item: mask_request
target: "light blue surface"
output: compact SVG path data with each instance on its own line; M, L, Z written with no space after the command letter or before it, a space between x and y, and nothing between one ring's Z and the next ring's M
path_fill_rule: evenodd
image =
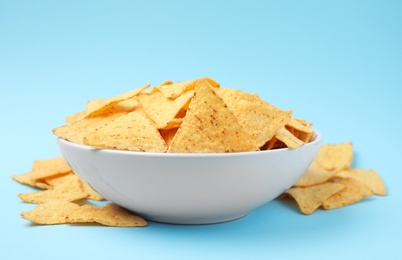
M401 151L401 102L400 91L402 84L402 1L193 1L145 1L138 3L122 1L0 1L0 56L1 120L0 137L2 148L0 152L0 259L97 259L211 259L389 259L395 259L402 244L401 203L402 196ZM34 205L22 203L16 194L33 190L13 181L11 175L29 171L33 160L55 157L59 155L51 129L61 125L66 116L83 109L87 100L111 96L148 83L155 85L166 80L181 81L203 76L212 77L224 86L255 92L268 101L284 109L292 109L295 115L313 122L316 129L322 132L327 143L352 141L355 149L355 167L376 169L384 179L389 193L387 197L373 197L351 206L329 211L319 210L309 216L302 215L294 204L274 200L239 220L222 224L199 226L181 226L151 223L145 228L114 228L98 226L33 226L19 216L20 212L32 209Z

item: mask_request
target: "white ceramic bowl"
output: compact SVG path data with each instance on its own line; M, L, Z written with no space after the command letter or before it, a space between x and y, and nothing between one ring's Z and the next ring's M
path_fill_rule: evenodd
M252 210L274 199L295 183L307 169L317 153L322 142L322 137L318 132L315 140L294 150L282 149L265 151L221 154L179 154L135 152L111 150L100 150L87 146L75 144L58 138L57 142L62 154L70 165L74 172L90 184L96 191L107 199L138 214L147 219L153 221L180 224L202 224L223 222L240 218Z

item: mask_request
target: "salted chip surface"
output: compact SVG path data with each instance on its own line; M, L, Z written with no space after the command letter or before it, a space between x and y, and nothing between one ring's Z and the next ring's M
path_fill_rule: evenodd
M273 137L278 130L286 125L291 118L290 113L282 110L263 100L256 94L250 94L240 90L225 88L221 88L217 90L218 95L222 98L225 103L238 119L239 122L247 133L251 136L250 141L254 143L254 146L261 147Z
M123 227L142 227L147 225L147 222L142 217L138 216L131 212L113 203L109 203L104 206L98 207L88 204L82 206L69 213L66 220L70 223L88 223L95 222L104 225L108 226Z
M138 95L142 91L150 86L150 84L148 84L144 86L112 97L107 99L101 99L93 100L87 103L86 109L86 113L85 117L97 116L101 114L105 111L112 107L116 104L124 100L126 100L134 97Z
M290 132L284 127L281 127L275 134L275 138L286 144L287 147L291 149L295 149L303 145L305 143L299 139Z
M87 145L102 149L112 149L145 152L164 152L168 149L166 143L160 134L155 123L140 109L133 110L135 111L119 117L105 125L93 130L84 137L84 144Z
M66 220L68 213L80 207L78 205L72 202L60 201L51 201L43 204L40 204L33 209L29 211L20 213L21 217L32 222L36 224L46 225L61 224L67 223Z
M168 152L173 153L223 153L232 152L255 151L260 149L252 141L251 143L249 134L245 132L236 117L214 90L207 81L198 81L195 90L194 96L188 108L185 116L181 125L173 139L169 148Z
M160 92L145 93L138 96L138 99L147 115L156 123L159 129L169 129L177 127L180 125L181 121L179 121L179 124L173 123L176 116L180 111L190 100L194 96L194 92L195 91L191 90L184 93L175 99L168 99Z
M346 206L357 202L368 196L373 195L373 192L364 184L358 181L351 178L338 179L340 180L336 183L340 183L346 187L328 198L321 204L324 209L332 209Z
M175 83L171 84L162 84L153 88L157 91L160 91L163 95L166 98L171 99L175 99L180 96L184 93L190 90L194 90L196 85L198 81L207 81L212 87L219 88L220 84L213 80L213 79L205 77L206 78L200 78L188 81Z
M348 142L347 143L331 144L326 144L321 147L315 159L317 163L325 169L330 170L341 169L345 169L349 168L353 160L353 147L352 143Z
M342 190L345 186L341 183L329 182L307 187L292 187L285 192L290 195L294 198L297 203L299 207L301 212L305 214L309 214L313 213L316 209L320 207L323 202L332 195Z
M340 170L336 169L331 171L323 168L314 160L311 164L307 170L302 176L294 185L294 186L303 187L310 186L326 182L327 181L334 177Z
M335 177L340 178L350 178L365 184L374 194L378 195L385 196L387 193L385 185L380 176L375 170L369 169L346 169L348 170L343 170L338 173L337 173Z

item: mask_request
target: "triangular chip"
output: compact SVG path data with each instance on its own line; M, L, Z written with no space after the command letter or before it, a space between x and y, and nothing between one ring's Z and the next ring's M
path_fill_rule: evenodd
M341 207L349 205L357 202L368 196L373 195L373 192L364 184L356 180L349 178L345 178L343 179L339 179L338 183L343 184L345 188L331 196L322 203L322 207L325 209L332 209Z
M154 89L161 92L165 98L171 99L175 99L180 96L184 93L190 90L194 89L198 81L206 80L212 87L219 88L220 86L221 85L212 79L208 78L198 78L200 79L189 80L191 81L180 82L172 84L163 84L155 87Z
M147 84L147 85L115 96L107 99L101 99L93 100L87 103L86 112L86 117L90 117L97 116L101 115L102 113L112 107L116 104L124 100L126 100L136 96L137 95L143 90L149 87L150 85L151 84Z
M168 151L172 153L216 153L254 151L260 149L252 142L250 142L250 136L245 132L235 116L206 80L197 82L194 96L189 106L186 114L181 125L173 139Z
M247 133L251 136L250 142L253 142L254 145L260 148L274 136L274 134L290 120L290 113L282 110L264 101L257 94L251 94L238 90L225 88L221 88L216 91L238 119L239 122Z
M62 224L67 223L66 220L67 215L72 211L80 207L79 205L70 202L62 201L51 201L37 206L32 210L25 212L21 212L21 217L30 221L36 224L47 225L58 224Z
M88 193L83 190L81 180L74 174L69 174L59 178L53 178L50 184L53 188L48 190L41 191L22 194L19 194L18 197L25 202L39 204L45 203L56 200L63 201L68 201L70 202L86 198L88 197Z
M308 169L302 176L294 185L294 186L303 187L310 186L326 182L327 181L334 177L341 169L337 169L330 171L323 168L314 160L311 164Z
M335 177L342 178L351 178L358 181L363 183L368 187L369 187L374 194L384 196L387 194L386 188L379 174L374 170L368 169L370 170L360 169L349 169L345 170L340 171L342 172L337 173Z
M84 138L84 144L102 149L111 149L135 151L150 152L164 152L167 150L167 146L159 132L155 123L150 119L147 116L141 109L138 109L125 115L119 117L105 125L102 126L87 134Z
M110 107L101 114L95 117L88 117L72 123L53 129L53 133L61 138L71 142L79 144L83 144L83 138L90 132L108 123L114 119L121 116L126 114L136 109L140 106L139 102L135 98L131 98L117 103Z
M296 201L302 213L309 214L313 213L316 209L320 207L323 201L324 201L329 197L344 188L344 185L340 183L328 182L308 187L293 187L286 191L286 193L291 195Z
M142 227L147 225L147 223L142 217L138 216L123 208L115 204L109 203L104 206L98 207L88 204L82 206L76 209L68 214L67 219L69 223L88 223L95 222L104 225L108 226L123 227Z
M175 99L167 99L161 92L157 92L140 94L138 98L144 110L147 114L157 125L159 129L169 129L178 127L179 125L170 122L174 122L175 117L180 111L190 100L194 93L193 89L184 93Z
M17 181L23 184L44 189L48 189L49 187L43 180L47 178L52 177L64 175L69 173L72 171L65 159L60 157L55 158L40 160L35 160L32 167L31 171L27 173L19 175L13 175L12 178Z
M352 143L340 143L338 144L326 144L321 147L315 159L318 164L325 169L331 171L337 169L345 169L349 168L353 160L353 147Z
M284 127L281 127L275 134L275 138L279 140L285 144L288 148L293 149L297 148L304 144L305 143L296 137Z

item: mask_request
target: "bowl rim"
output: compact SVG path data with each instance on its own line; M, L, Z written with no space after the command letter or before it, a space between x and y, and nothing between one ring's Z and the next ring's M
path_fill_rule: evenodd
M130 155L149 157L177 158L180 157L190 158L209 157L213 158L224 157L235 157L249 155L264 154L283 153L289 151L295 151L303 148L307 146L311 146L319 143L323 140L323 136L319 131L314 131L314 138L311 142L306 143L299 147L294 149L287 148L283 148L268 150L252 151L242 152L220 153L178 153L156 152L142 152L123 150L105 149L97 148L89 146L82 144L78 144L64 139L56 135L57 142L66 144L70 146L74 146L77 148L88 150L91 150L95 152L103 152L115 154Z

